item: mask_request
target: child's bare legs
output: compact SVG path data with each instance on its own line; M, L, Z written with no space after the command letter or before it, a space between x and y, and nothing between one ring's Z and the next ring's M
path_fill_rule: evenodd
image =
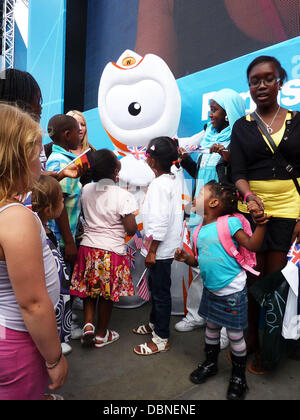
M84 311L85 325L89 323L90 324L94 325L94 321L96 308L97 299L95 298L88 297L83 299ZM92 327L89 325L84 328L84 331L92 331Z
M103 297L99 297L98 308L98 317L97 336L104 337L106 335L110 319L111 319L111 315L113 306L113 301L104 299Z

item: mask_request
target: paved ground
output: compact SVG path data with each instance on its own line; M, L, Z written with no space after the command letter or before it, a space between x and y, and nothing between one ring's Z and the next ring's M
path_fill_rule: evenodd
M67 400L101 400L109 402L117 400L148 400L183 401L224 400L231 369L231 365L227 358L227 350L222 351L219 360L219 374L202 385L195 385L189 381L189 375L203 357L204 335L204 328L185 333L179 333L174 330L174 324L182 317L172 316L171 323L170 351L147 357L136 355L133 351L133 347L144 342L144 337L131 333L132 328L147 321L150 308L148 303L141 307L136 309L126 309L114 308L111 324L111 328L119 332L120 340L106 347L99 349L82 349L79 340L72 341L73 352L67 356L69 364L69 377L63 388L59 392ZM278 368L274 371L265 375L257 376L247 373L247 379L250 390L247 395L247 400L300 400L300 362L284 358ZM83 315L82 311L76 311L81 320Z

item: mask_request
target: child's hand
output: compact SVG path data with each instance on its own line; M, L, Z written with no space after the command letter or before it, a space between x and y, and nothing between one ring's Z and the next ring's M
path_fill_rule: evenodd
M186 150L182 147L178 148L178 157L183 160L185 160L189 155Z
M77 248L75 243L74 241L72 242L65 242L65 260L72 263L73 262L75 262L77 255Z
M247 204L247 210L252 214L256 214L256 212L262 212L263 214L263 211L261 207L260 207L256 201L249 201Z
M300 242L300 221L297 221L297 222L294 229L292 237L291 244L294 242L297 237L297 244L299 244Z
M265 214L267 213L262 212L262 214L257 214L256 216L252 215L255 224L256 223L258 225L263 225L267 223L272 216L270 215Z
M247 203L247 208L251 215L253 219L254 223L259 224L266 224L269 220L271 216L268 216L264 211L258 204L258 203L254 201L249 201L251 202Z
M174 259L180 262L186 262L188 255L183 249L177 248L174 255Z

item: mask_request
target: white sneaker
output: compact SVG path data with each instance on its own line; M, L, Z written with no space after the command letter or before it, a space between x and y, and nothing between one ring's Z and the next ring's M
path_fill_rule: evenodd
M220 346L221 350L222 350L228 347L230 342L229 338L228 338L226 329L224 326L221 330L220 341Z
M67 355L71 353L72 352L72 348L68 343L64 342L62 344L61 342L62 353L65 355Z
M203 318L198 322L188 320L185 316L182 320L175 324L175 329L180 332L188 332L201 327L205 325L206 323L206 322Z
M82 335L82 330L78 325L73 322L72 321L71 328L71 338L75 340L78 339L80 339Z

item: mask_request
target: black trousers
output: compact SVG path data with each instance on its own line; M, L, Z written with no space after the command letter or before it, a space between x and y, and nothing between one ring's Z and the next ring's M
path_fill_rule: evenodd
M150 315L150 322L154 324L154 331L160 338L164 339L169 338L170 331L169 330L172 303L171 298L171 266L173 259L168 259L164 260L157 260L154 266L149 271L149 286L151 293L152 308Z

